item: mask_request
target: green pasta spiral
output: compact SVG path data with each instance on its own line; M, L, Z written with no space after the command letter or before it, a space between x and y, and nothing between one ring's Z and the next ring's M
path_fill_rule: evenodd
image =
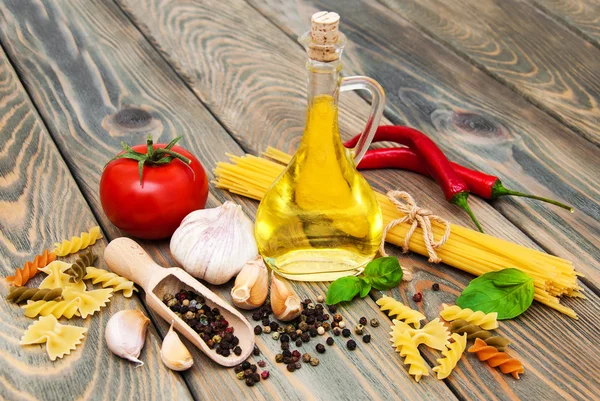
M71 267L64 272L70 275L70 282L78 283L82 281L87 272L86 269L89 266L93 266L98 257L88 248L84 253L79 256Z
M62 295L62 288L48 289L43 289L24 287L12 287L9 294L6 298L7 300L18 304L29 300L34 301L49 301L59 299Z
M495 347L499 351L504 351L506 347L510 344L509 340L503 337L494 334L489 331L485 330L478 326L470 323L462 319L451 321L450 328L450 332L460 334L467 333L467 339L472 340L476 338L482 339L487 345Z

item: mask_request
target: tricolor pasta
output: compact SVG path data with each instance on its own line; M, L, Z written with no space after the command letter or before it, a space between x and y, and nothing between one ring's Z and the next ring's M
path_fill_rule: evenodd
M454 333L451 337L454 342L450 343L445 350L442 351L443 358L436 359L439 365L434 367L432 370L437 373L437 378L441 380L448 377L456 366L466 348L467 336L466 334L461 335Z

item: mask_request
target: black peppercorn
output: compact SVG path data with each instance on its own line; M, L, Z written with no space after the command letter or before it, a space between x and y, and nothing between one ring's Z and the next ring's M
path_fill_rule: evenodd
M242 351L241 347L237 346L233 349L234 354L238 356L241 355Z
M337 306L335 305L330 305L329 304L328 309L330 313L334 313L334 315L337 311Z
M250 377L245 380L245 384L250 387L251 387L252 385L253 387L256 382Z
M440 285L438 283L434 283L432 286L432 290L435 291L439 291L440 289Z
M298 337L298 334L296 332L292 332L290 335L291 342L292 341L296 341Z
M310 336L312 337L316 337L318 333L316 328L312 327L309 331Z
M331 346L332 345L334 344L334 339L332 337L328 337L326 341L327 345Z
M351 350L355 350L357 346L356 342L354 340L350 339L349 341L348 339L347 345L346 343L348 349Z
M262 332L262 327L259 325L258 325L254 327L254 334L256 335L260 335Z
M359 320L359 323L364 326L367 325L367 318L363 316L363 318L362 316Z
M252 319L255 321L260 321L262 319L262 315L261 313L257 311L252 314Z
M317 344L316 347L316 351L319 353L325 353L326 350L324 345L322 344Z
M281 343L281 349L284 350L288 350L290 349L290 345L289 342L284 342L286 343Z
M371 335L367 334L362 337L362 341L365 343L369 343L371 340Z
M276 322L271 322L269 325L272 331L277 331L278 327L279 329L279 324Z
M350 337L351 333L351 331L347 328L346 328L342 330L342 333L343 337Z
M236 365L234 368L234 371L236 374L242 372L243 370L241 363L240 365Z
M289 372L294 372L295 370L295 363L288 363L286 367Z
M305 343L310 341L310 334L306 332L301 335L301 340Z
M295 369L297 370L302 368L302 366L300 362L298 361L297 360L294 364Z
M333 329L333 333L335 336L339 336L341 334L342 330L338 327L334 327Z
M295 343L296 346L298 347L302 346L303 342L302 339L297 339Z
M231 354L231 353L230 349L226 348L224 349L222 349L221 354L222 356L227 357Z
M250 369L246 369L245 371L244 369L244 377L250 377L253 373Z
M287 334L282 334L280 337L280 342L282 343L286 342L290 342L290 336Z
M292 352L288 350L284 350L282 353L283 357L290 357L292 356Z
M420 302L422 299L422 295L419 291L418 293L414 294L412 298L414 302Z
M249 369L251 365L250 362L246 361L244 361L241 365L243 370L245 370Z

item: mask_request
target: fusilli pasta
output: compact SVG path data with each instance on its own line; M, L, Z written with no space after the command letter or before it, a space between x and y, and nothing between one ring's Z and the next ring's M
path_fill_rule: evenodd
M388 316L392 317L396 316L396 320L404 321L408 324L412 324L416 329L420 328L420 321L425 319L424 315L417 311L412 309L391 297L385 296L375 302L380 306L380 309L388 314Z
M87 267L87 273L84 279L93 279L92 284L102 283L102 287L113 287L113 292L123 291L123 295L126 297L132 297L133 291L137 291L134 285L134 283L116 274L103 269L92 267Z
M50 252L46 249L42 254L35 257L33 261L26 262L22 268L16 270L14 275L6 278L9 283L15 286L22 286L26 284L28 280L37 274L38 268L42 268L55 260L57 256L54 252Z
M504 351L506 347L510 344L509 340L498 335L495 335L489 331L483 329L477 325L469 323L462 319L458 319L450 323L450 332L460 334L467 333L468 335L467 340L473 340L479 338L485 341L487 345L493 346L500 351Z
M407 331L403 332L392 332L392 341L396 349L400 356L405 358L403 363L409 366L409 374L412 375L417 383L421 378L423 376L428 376L429 374L426 364L419 351L417 346L414 342L409 333Z
M60 324L52 314L45 317L41 317L38 321L34 322L25 332L20 341L20 345L42 344L46 342L46 350L49 356L52 361L67 355L80 344L87 330L86 328Z
M45 289L22 287L12 287L6 299L15 303L21 303L29 300L34 301L48 301L55 300L61 297L62 293L62 288L50 289Z
M442 351L443 358L436 359L439 365L432 368L432 370L437 373L437 378L441 380L448 377L457 364L466 348L467 334L460 335L455 333L450 337L455 341L448 345L447 349Z
M483 340L477 338L474 345L467 350L471 353L476 353L480 361L485 361L492 367L497 367L505 374L511 374L515 379L519 379L519 375L525 372L523 365L520 361L511 357L504 352L500 352L495 348L486 344Z
M459 319L463 319L470 323L477 325L486 330L491 330L498 327L497 318L497 313L494 312L486 314L480 311L474 311L467 308L463 309L456 305L450 306L443 303L443 309L440 314L441 317L447 321L451 321Z
M112 296L113 289L104 289L89 291L83 290L74 286L69 286L63 290L63 298L67 301L77 301L78 309L80 316L85 319L88 316L93 314L98 311L107 304Z
M99 226L94 226L87 232L82 233L80 237L73 237L69 240L63 240L62 243L55 243L56 247L54 251L58 256L65 256L86 248L89 246L94 244L98 239L102 238L102 234Z
M47 316L51 315L57 318L63 317L70 319L74 316L79 316L79 299L74 299L69 301L64 300L62 301L28 301L28 303L22 307L25 311L25 316L33 318L39 315L42 316Z
M431 348L442 351L445 350L450 338L450 334L442 322L437 318L428 323L421 329L415 329L404 322L399 321L395 319L393 321L392 332L408 332L416 345L424 344Z
M75 283L80 282L84 279L86 272L87 267L92 266L96 262L97 257L89 248L82 254L81 254L65 273L71 276L70 281Z

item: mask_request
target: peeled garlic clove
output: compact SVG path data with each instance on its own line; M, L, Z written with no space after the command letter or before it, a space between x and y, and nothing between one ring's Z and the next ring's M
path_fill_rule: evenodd
M176 371L183 371L189 369L194 363L192 356L179 337L173 328L173 322L168 332L163 341L160 353L163 363L169 368Z
M258 256L252 260L247 262L236 278L234 287L232 288L231 293L233 304L242 309L248 310L256 308L262 305L265 301L268 294L268 271L261 256Z
M292 320L300 315L302 310L301 302L300 298L296 295L288 282L273 272L271 283L271 308L276 318L282 321L288 321Z
M124 310L118 312L109 319L105 329L105 338L107 345L111 352L123 358L138 363L141 367L144 363L138 359L145 342L146 333L150 320L140 310Z
M227 200L222 206L211 209L198 210L187 215L173 235L170 244L170 249L173 256L189 274L215 285L223 284L239 273L247 261L255 257L258 251L254 237L254 224L244 213L240 206Z

